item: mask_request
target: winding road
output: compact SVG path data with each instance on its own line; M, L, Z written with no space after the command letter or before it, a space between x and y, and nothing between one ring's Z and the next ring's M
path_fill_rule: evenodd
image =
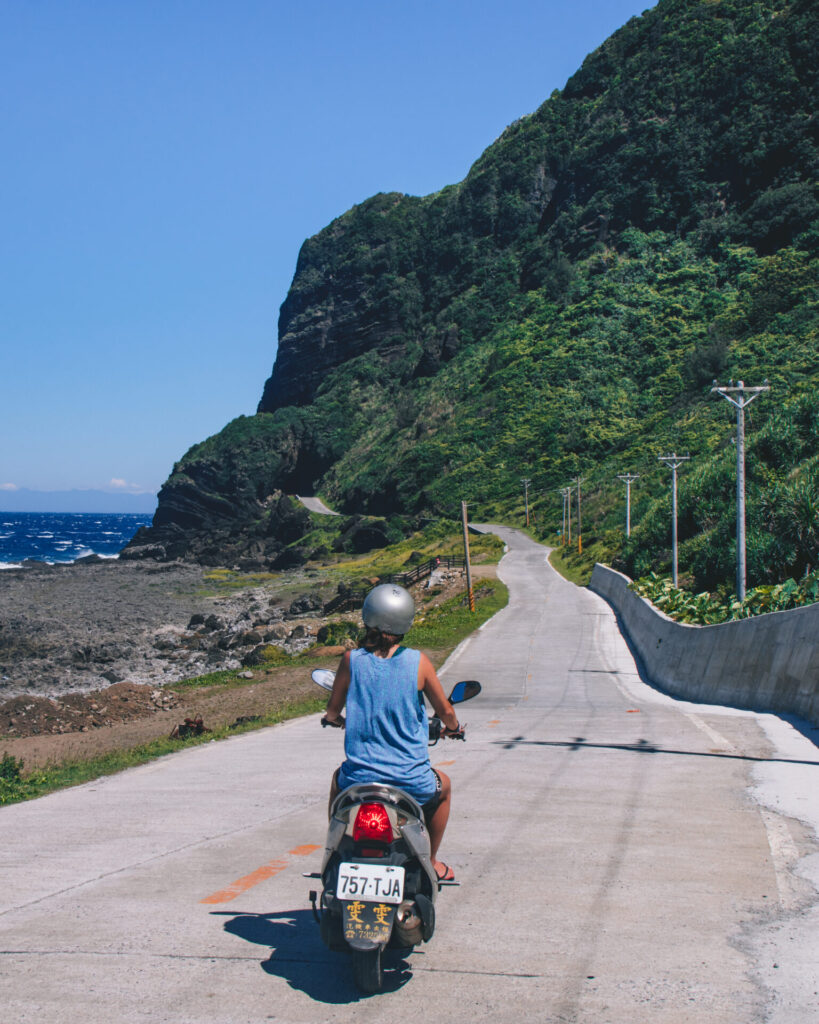
M323 846L328 780L342 753L342 736L319 728L317 716L176 754L146 766L31 802L0 809L0 1003L3 1020L20 1024L111 1024L115 1022L402 1022L428 1017L451 1022L576 1022L580 1024L806 1024L819 1018L815 965L819 964L817 748L805 734L775 717L675 701L644 684L607 603L561 579L546 563L546 549L515 531L497 528L509 547L498 572L510 588L510 604L456 651L441 674L446 682L478 677L485 692L461 711L469 740L439 744L432 756L454 779L454 812L441 852L462 885L442 891L435 939L392 967L389 992L364 998L352 986L347 959L323 948L306 899Z
M332 510L327 507L320 498L312 496L305 496L295 495L296 499L305 507L309 510L316 513L332 516L340 516L340 513Z

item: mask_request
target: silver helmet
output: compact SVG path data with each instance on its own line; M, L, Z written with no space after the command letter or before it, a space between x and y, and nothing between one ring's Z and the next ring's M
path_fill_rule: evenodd
M376 586L366 597L362 610L363 623L369 628L375 628L392 635L403 635L408 632L412 624L415 612L414 602L410 593L400 585L387 583Z

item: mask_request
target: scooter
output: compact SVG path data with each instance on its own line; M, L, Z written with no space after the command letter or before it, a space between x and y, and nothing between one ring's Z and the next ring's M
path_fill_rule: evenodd
M322 939L331 950L351 953L354 982L366 994L383 990L384 978L382 959L385 948L411 951L414 946L431 939L435 928L435 900L442 886L458 884L438 879L430 855L430 843L422 809L415 799L397 787L376 783L354 785L339 793L332 805L321 872L322 892L309 894ZM454 705L473 698L482 691L478 681L462 681L455 685L448 699ZM326 689L332 689L334 672L318 669L311 674L314 682ZM429 719L430 745L434 745L443 734L443 722L435 715ZM463 729L457 738L464 739Z

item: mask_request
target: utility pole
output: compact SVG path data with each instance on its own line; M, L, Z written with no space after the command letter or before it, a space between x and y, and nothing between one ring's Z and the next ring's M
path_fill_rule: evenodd
M576 483L577 489L577 501L578 543L578 553L582 555L582 530L581 507L581 486L582 477L578 476L572 483Z
M639 479L639 474L634 474L629 473L617 476L618 479L626 483L626 495L627 499L626 504L626 534L627 538L630 537L630 491L631 483Z
M689 455L681 456L672 454L665 456L658 457L659 461L663 461L672 471L672 577L674 588L678 587L678 549L677 526L677 470L684 462L690 459Z
M571 547L571 513L572 509L571 506L572 490L570 486L565 489L566 494L567 508L567 545Z
M720 395L737 408L737 432L736 439L737 461L737 520L736 524L737 554L736 588L738 601L744 601L746 594L746 541L745 518L745 438L744 409L763 392L770 390L770 386L766 378L762 386L746 388L740 379L735 387L733 380L729 381L729 386L719 387L715 379L711 391Z
M529 521L528 488L531 483L531 479L527 478L521 478L521 482L524 488L526 522L526 526L529 526Z
M462 515L463 535L465 558L465 562L469 608L471 612L475 612L475 605L474 594L472 585L468 533L467 510L467 502L461 501Z
M567 510L567 490L561 487L560 491L563 500L562 513L561 545L566 545L566 532Z

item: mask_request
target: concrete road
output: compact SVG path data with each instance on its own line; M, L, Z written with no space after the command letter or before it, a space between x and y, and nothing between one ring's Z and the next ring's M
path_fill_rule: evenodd
M581 1024L806 1024L819 1020L817 870L817 748L809 738L779 719L675 702L642 684L609 607L601 599L560 579L545 562L545 549L510 531L500 531L510 547L499 572L511 589L511 604L456 652L443 674L447 682L473 677L485 683L484 695L461 709L469 741L440 743L432 758L454 778L454 813L442 851L462 885L442 892L434 941L391 967L389 992L364 998L352 987L347 959L322 947L306 901L323 844L327 782L342 754L342 736L318 727L318 716L184 752L135 770L0 812L0 1019L11 1024L111 1024L115 1022L402 1022L427 1017L449 1022L577 1022Z
M320 498L312 496L302 496L296 495L295 498L309 510L321 514L335 516L339 516L340 513L331 510L322 502Z

